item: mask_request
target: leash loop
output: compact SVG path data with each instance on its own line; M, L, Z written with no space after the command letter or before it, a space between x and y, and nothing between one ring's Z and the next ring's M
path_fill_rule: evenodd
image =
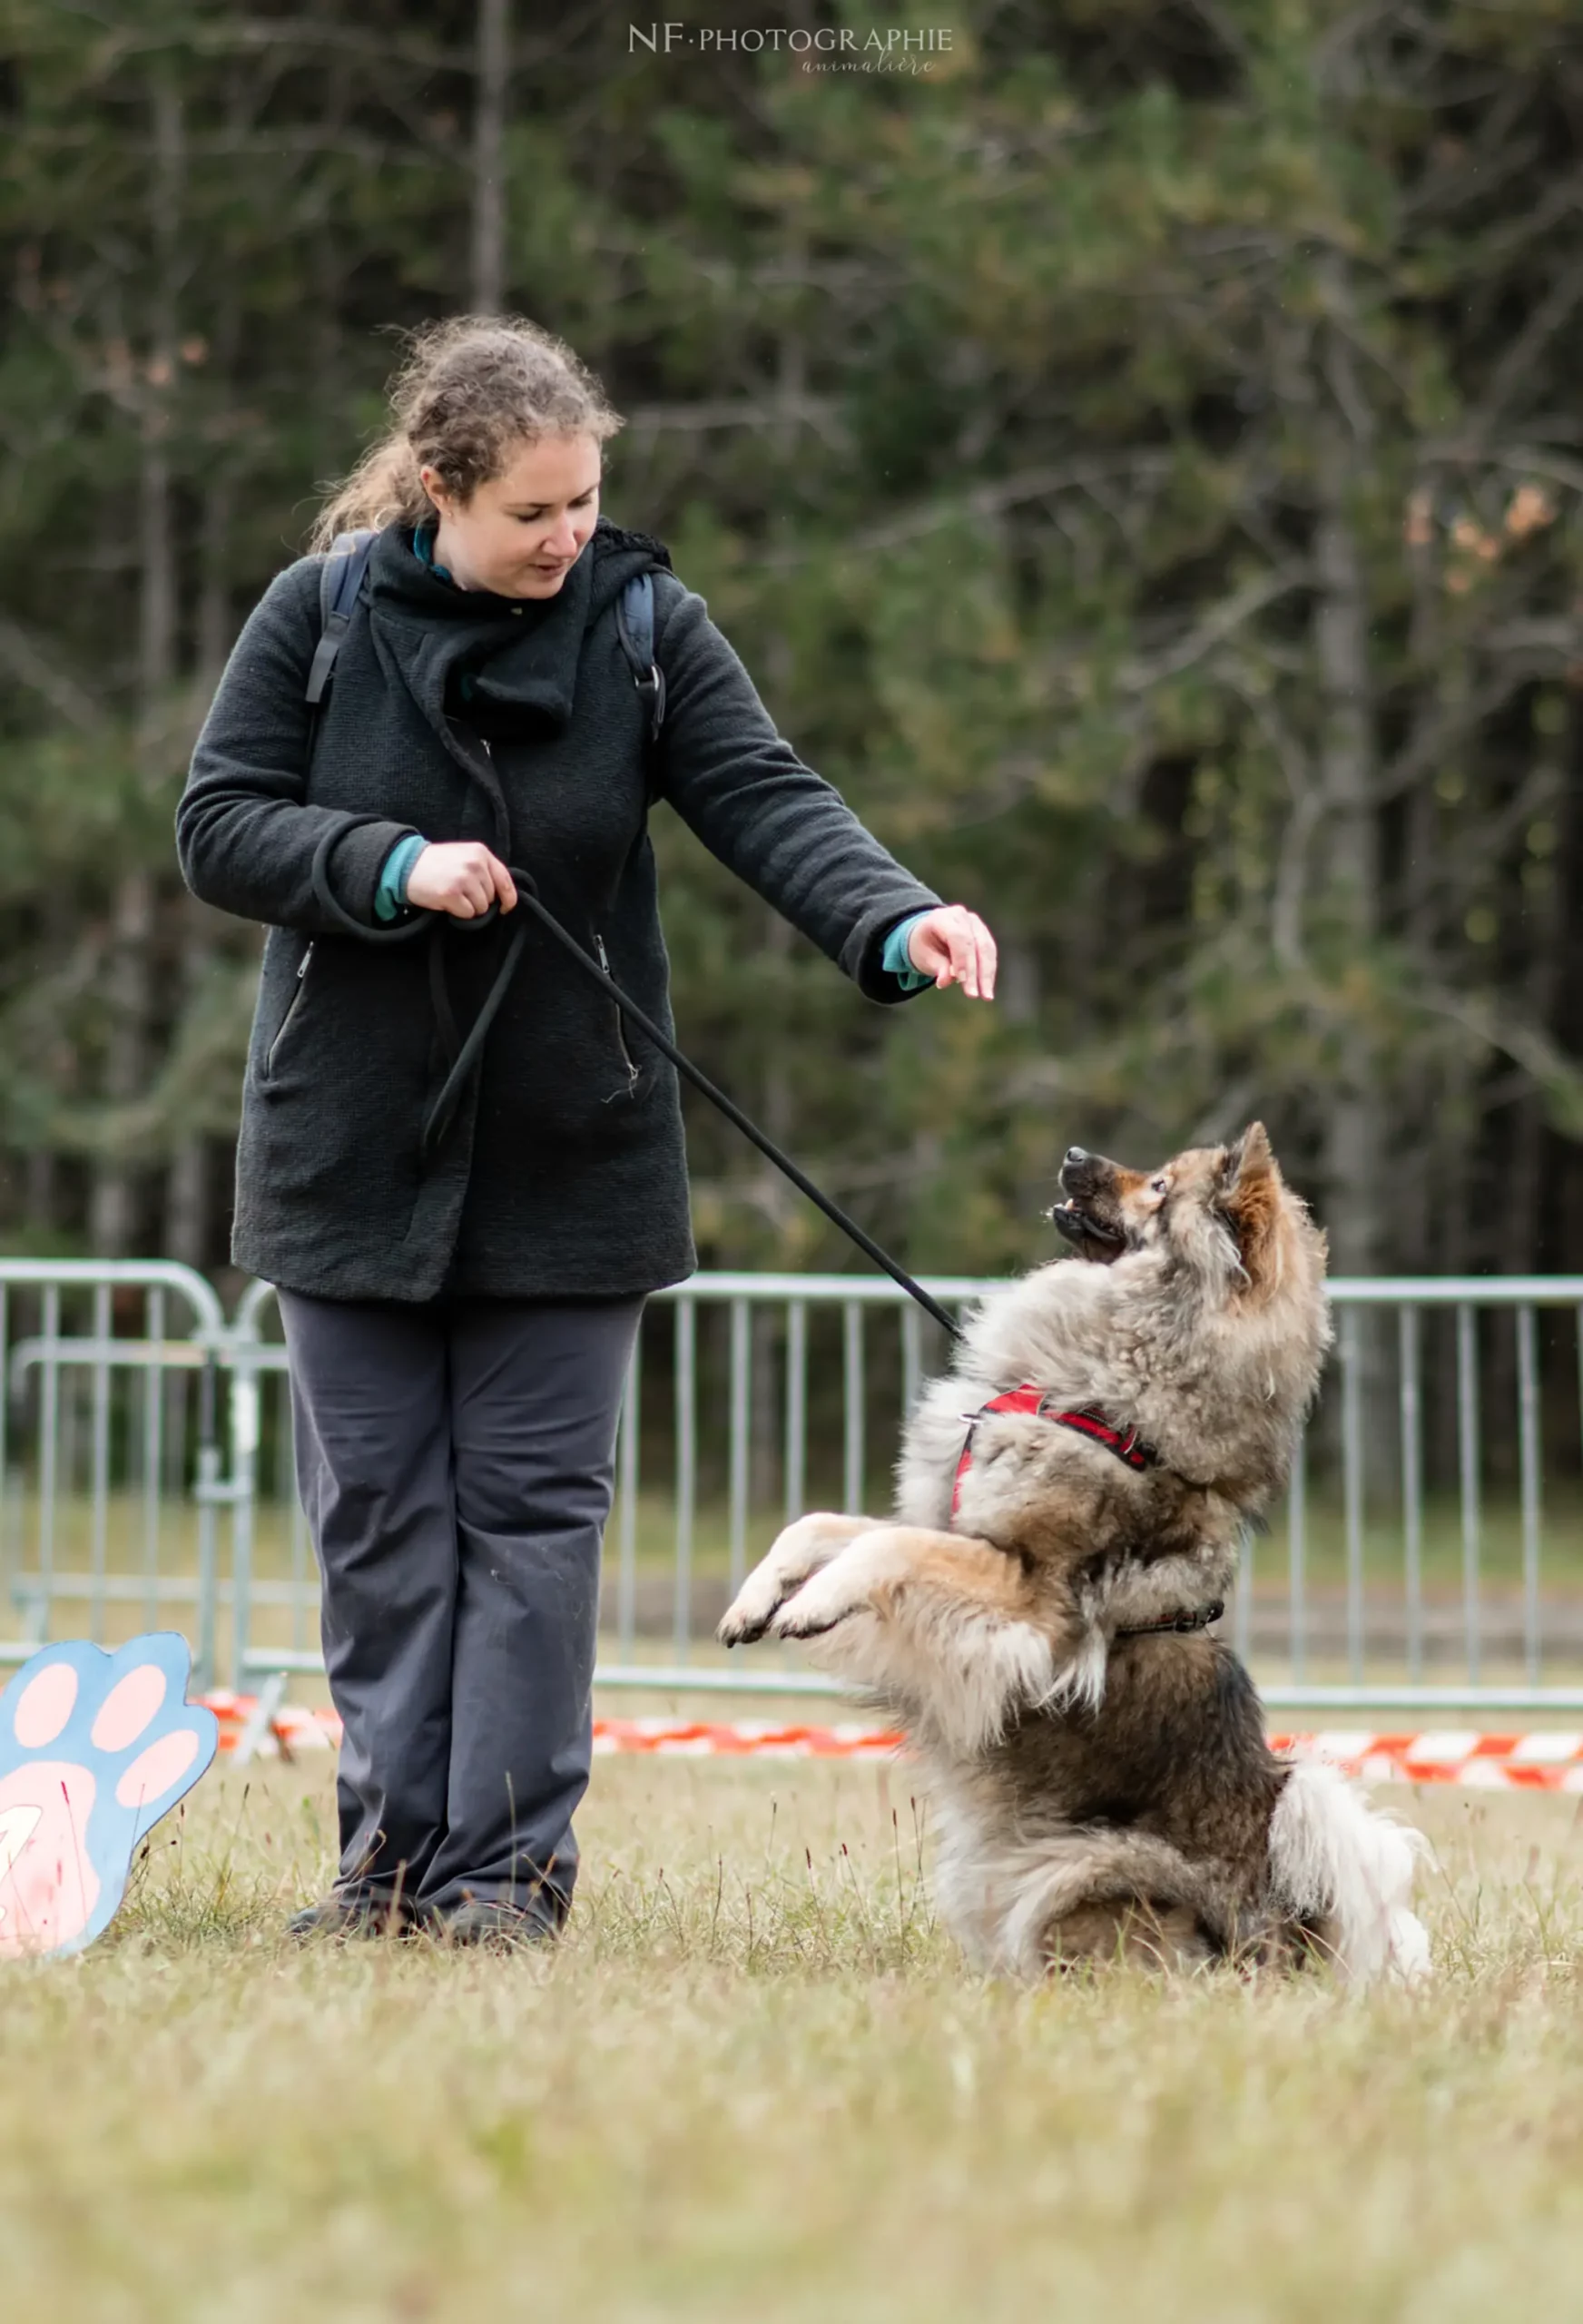
M427 1169L452 1123L465 1085L478 1060L486 1039L514 978L526 941L527 929L526 922L513 932L506 953L478 1013L453 1060L448 1074L425 1121L419 1143L420 1164ZM431 964L437 960L443 931L437 924ZM449 1010L447 994L445 1016L452 1043L455 1039L455 1024ZM434 971L443 987L443 966ZM462 927L482 925L482 915L477 922L461 922ZM512 866L513 880L519 876Z

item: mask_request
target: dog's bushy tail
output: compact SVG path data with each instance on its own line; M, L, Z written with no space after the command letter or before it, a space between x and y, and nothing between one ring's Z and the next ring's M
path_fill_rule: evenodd
M1342 1771L1322 1762L1303 1761L1293 1764L1271 1821L1270 1856L1273 1881L1282 1905L1295 1915L1326 1927L1336 1967L1348 1983L1365 1984L1387 1974L1413 1984L1430 1970L1429 1938L1410 1904L1417 1858L1428 1846L1421 1834L1374 1809Z
M1163 1913L1183 1908L1214 1929L1220 1921L1209 1884L1170 1843L1146 1834L1076 1828L982 1847L947 1813L941 1817L943 1843L937 1869L937 1890L943 1915L975 1960L997 1972L1037 1979L1048 1972L1063 1919L1080 1908L1115 1904Z

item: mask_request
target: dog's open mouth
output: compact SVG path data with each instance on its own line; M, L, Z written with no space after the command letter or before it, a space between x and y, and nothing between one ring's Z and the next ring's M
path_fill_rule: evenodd
M1070 1199L1054 1205L1048 1215L1059 1232L1067 1239L1075 1243L1088 1241L1119 1247L1126 1241L1124 1232L1103 1220L1075 1199Z
M1082 1206L1077 1200L1069 1198L1054 1206L1047 1215L1062 1236L1091 1257L1109 1257L1118 1255L1127 1240L1125 1233Z

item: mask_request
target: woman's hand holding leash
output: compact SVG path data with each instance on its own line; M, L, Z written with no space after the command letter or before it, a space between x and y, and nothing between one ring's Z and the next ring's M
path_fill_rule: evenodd
M984 921L961 904L938 907L917 921L909 933L907 950L915 969L933 976L938 988L959 982L968 997L993 1000L998 960L995 940Z
M502 912L512 911L518 898L508 868L481 842L428 844L415 859L407 881L406 900L411 905L448 913L465 921L484 915L497 898Z

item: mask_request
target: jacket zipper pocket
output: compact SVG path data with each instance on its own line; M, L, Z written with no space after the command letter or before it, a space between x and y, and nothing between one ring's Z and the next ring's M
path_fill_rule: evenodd
M615 1006L616 1038L627 1075L629 1093L635 1090L640 1077L639 1071L629 1051L624 1032L624 1019L619 1006ZM595 931L595 939L599 965L607 978L612 974L605 946L602 935Z
M272 1074L276 1054L300 1005L305 988L305 981L312 957L316 940L310 940L295 975L295 991L270 1047L265 1062L266 1078Z

